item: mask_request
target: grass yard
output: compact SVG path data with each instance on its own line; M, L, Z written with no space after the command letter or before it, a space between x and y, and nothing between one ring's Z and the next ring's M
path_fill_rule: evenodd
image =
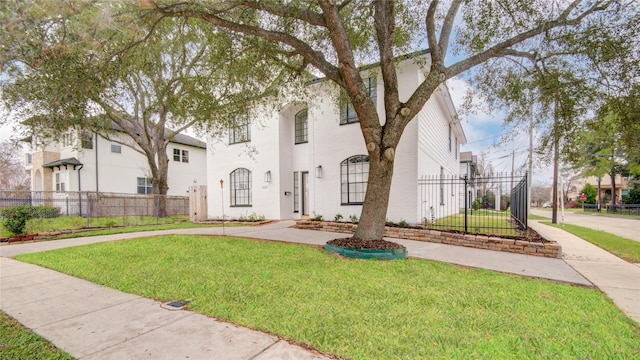
M36 218L28 220L26 228L26 233L38 233L89 228L110 228L108 229L91 231L74 234L66 234L57 238L65 238L91 236L142 231L148 231L187 228L212 226L190 223L188 216L175 216L158 219L158 225L155 217L147 217L135 216L123 218L124 217L112 217L90 218L88 224L86 218L75 216L65 216L67 217L47 218ZM10 237L11 233L5 230L0 221L0 237Z
M508 275L485 270L463 268L440 262L411 259L391 262L351 260L330 255L315 247L244 239L189 236L167 236L78 247L42 253L19 255L17 259L47 267L123 291L162 301L191 298L190 310L268 332L310 345L321 351L352 359L497 358L509 359L534 358L640 358L640 328L597 290Z
M489 235L519 236L518 232L511 227L511 217L509 212L498 212L481 209L481 210L468 211L467 218L467 228L468 232L473 233ZM451 230L464 231L464 223L465 215L462 213L438 219L427 226L427 228L447 231Z
M570 224L551 224L551 222L542 222L543 224L557 227L575 235L627 261L634 263L640 263L640 242L625 238L599 230L595 230Z
M57 349L52 343L34 333L6 314L0 311L0 359L7 360L37 359L42 360L53 360L74 359L70 355L61 350Z

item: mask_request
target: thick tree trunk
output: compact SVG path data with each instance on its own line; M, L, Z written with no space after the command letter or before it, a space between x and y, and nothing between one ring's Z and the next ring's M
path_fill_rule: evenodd
M368 184L362 211L357 230L353 237L365 240L382 240L389 201L390 192L393 174L393 169L394 163L383 157L383 159L375 158L370 155Z
M169 160L166 151L166 147L161 146L156 152L154 159L148 159L153 179L153 193L156 197L157 205L158 217L167 217L167 195L169 187L168 186L168 166Z

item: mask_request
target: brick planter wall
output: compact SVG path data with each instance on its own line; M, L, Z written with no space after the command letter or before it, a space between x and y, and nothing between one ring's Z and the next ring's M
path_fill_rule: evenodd
M384 237L403 239L436 243L499 251L554 258L559 258L561 255L561 246L555 242L544 243L522 240L481 235L456 233L424 229L389 227L385 227ZM353 234L358 224L347 223L301 220L296 223L296 228L349 234Z

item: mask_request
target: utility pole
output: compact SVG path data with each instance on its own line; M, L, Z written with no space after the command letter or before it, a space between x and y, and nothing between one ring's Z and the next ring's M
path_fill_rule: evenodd
M553 183L552 214L552 224L557 224L557 215L558 183L558 155L559 139L557 125L558 120L557 107L557 98L554 102L554 121L553 126L554 152L554 160Z
M511 188L509 189L513 190L514 180L514 175L515 167L514 169L515 159L515 149L512 149L512 159L511 184Z
M527 177L528 184L527 185L527 214L531 214L531 193L532 193L531 189L532 185L533 153L533 111L532 109L533 105L530 105L530 110L529 117L530 115L529 144L529 151L528 168L529 166Z

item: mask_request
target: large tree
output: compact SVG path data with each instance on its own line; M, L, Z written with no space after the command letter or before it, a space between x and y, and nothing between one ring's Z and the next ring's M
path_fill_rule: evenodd
M140 8L163 17L195 18L212 25L211 29L222 29L252 39L258 38L279 46L281 50L268 55L289 66L295 65L302 69L309 65L345 91L357 113L370 161L369 180L359 225L354 237L369 240L382 239L394 167L395 152L404 129L430 98L436 89L450 79L496 58L531 59L562 48L561 40L572 34L579 34L590 27L582 24L599 24L608 16L614 16L627 5L614 0L536 1L430 1L419 4L401 1L344 1L328 0L306 1L262 1L240 0L218 1L160 1L147 0L139 2ZM429 70L424 80L408 98L400 100L396 63L397 55L418 44L425 46L425 41L430 53ZM384 85L384 112L379 114L364 85L359 68L373 59L377 60Z
M95 132L108 139L119 142L146 156L154 194L166 195L168 190L168 145L177 134L195 125L202 127L230 120L224 114L244 112L243 100L262 95L277 76L267 59L253 58L244 49L244 45L237 45L233 34L202 28L202 23L187 19L174 19L167 21L148 20L126 11L127 7L107 2L70 3L60 9L21 8L22 3L14 3L5 9L5 17L12 13L16 18L9 22L16 28L6 31L12 40L4 43L2 54L8 80L3 87L3 95L15 118L27 119L32 129L55 137L72 127ZM159 202L160 216L166 215L166 198L161 196ZM114 134L127 134L126 141L119 136ZM56 1L43 3L55 6Z
M9 141L0 142L0 190L28 190L29 186L29 177L28 177L23 164L22 150L20 146Z

